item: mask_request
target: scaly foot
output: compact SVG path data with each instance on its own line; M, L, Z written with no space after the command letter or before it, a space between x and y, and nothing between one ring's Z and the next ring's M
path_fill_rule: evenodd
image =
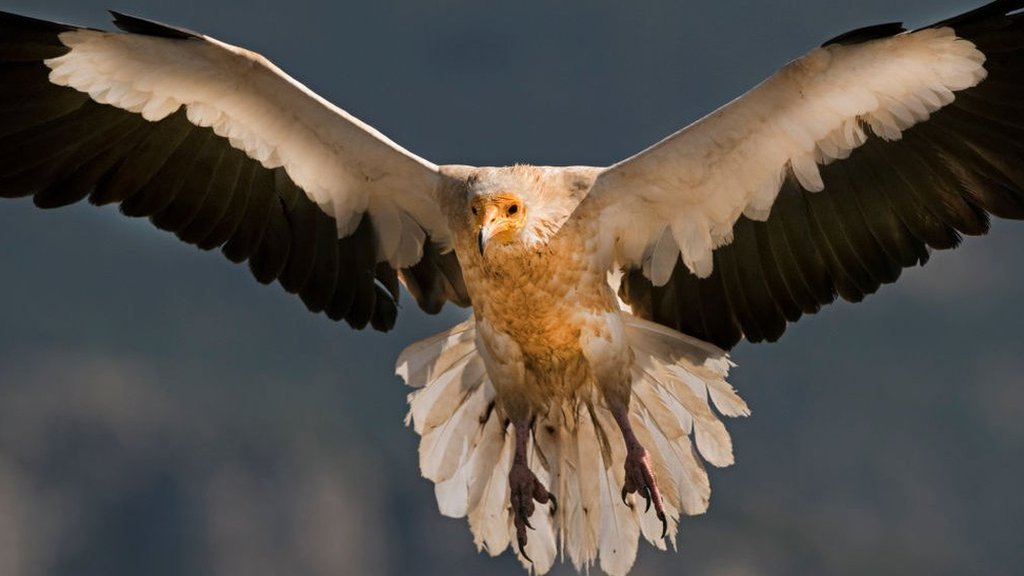
M509 475L510 500L513 513L519 551L522 556L532 563L532 559L526 554L525 549L527 542L526 528L534 529L528 520L535 510L534 500L544 505L550 502L552 514L557 510L557 502L555 498L540 482L529 468L526 462L526 447L530 433L528 422L516 422L515 426L516 436L516 449Z
M645 512L649 511L653 501L657 518L661 521L663 529L662 538L666 537L668 522L663 506L663 500L657 485L656 477L651 467L650 460L647 452L640 443L633 430L628 415L628 405L612 409L613 416L620 427L627 450L627 454L625 462L625 480L621 495L623 502L632 507L626 499L627 494L637 493L646 500Z
M631 506L626 499L627 494L637 493L645 499L646 505L644 512L649 511L653 501L657 518L662 522L663 528L662 539L667 534L667 519L663 507L663 500L657 485L656 478L651 468L650 461L646 451L637 442L636 447L629 447L625 463L625 481L621 494L623 502Z

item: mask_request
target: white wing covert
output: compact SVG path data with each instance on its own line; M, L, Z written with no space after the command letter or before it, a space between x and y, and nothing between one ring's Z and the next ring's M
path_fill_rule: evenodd
M1024 95L1024 36L1020 0L995 3L928 28L906 33L897 23L847 33L795 61L745 95L699 121L601 174L581 207L580 216L598 218L605 242L600 255L605 266L625 268L621 294L635 313L728 348L744 337L753 341L778 339L788 323L841 295L855 301L898 277L901 268L925 262L929 248L955 247L960 235L987 232L987 213L1014 218L1024 217L1023 126L1019 103Z
M441 177L435 165L406 151L369 126L314 94L258 54L191 32L115 13L115 23L127 33L115 33L64 26L12 15L0 15L3 39L0 63L9 93L0 117L0 145L6 158L0 192L4 196L32 195L39 206L62 206L87 196L96 204L118 202L127 215L150 217L154 223L207 250L219 246L232 261L249 260L257 279L265 283L278 278L287 290L300 294L307 306L360 327L368 322L384 330L393 322L400 275L423 307L433 313L447 300L468 304L457 263L449 250L449 232L436 197Z

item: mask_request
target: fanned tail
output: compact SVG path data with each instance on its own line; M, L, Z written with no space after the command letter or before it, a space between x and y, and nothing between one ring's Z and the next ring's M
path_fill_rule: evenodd
M660 549L677 543L679 517L704 513L709 503L710 487L703 460L717 467L733 464L732 441L718 416L748 416L748 407L724 379L732 365L725 353L714 346L628 314L623 315L635 358L630 418L636 434L647 450L663 496L668 523L667 539L661 539L661 523L630 496L628 507L619 499L624 480L625 446L611 413L595 390L586 391L575 403L556 406L536 421L528 453L530 468L559 501L557 512L539 505L530 520L532 525L526 550L533 563L519 556L525 568L544 575L560 554L581 571L595 564L612 576L625 575L634 563L640 535ZM423 475L435 483L439 510L449 517L467 517L478 548L496 556L516 542L509 501L508 473L514 450L514 429L494 413L494 391L476 349L476 332L472 319L410 347L400 356L397 371L410 386L421 388L409 395L410 409L408 421L421 436L420 464Z

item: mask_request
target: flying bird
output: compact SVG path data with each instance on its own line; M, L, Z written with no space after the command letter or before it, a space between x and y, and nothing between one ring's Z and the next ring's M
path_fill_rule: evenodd
M720 418L749 415L748 407L726 380L731 364L727 351L741 341L776 341L787 325L837 299L858 301L929 257L930 249L954 248L963 236L985 234L991 216L1024 219L1024 0L1002 0L916 31L890 23L859 29L830 40L707 117L611 167L439 166L408 151L292 79L262 56L197 33L116 13L117 32L105 32L0 13L0 197L31 196L38 207L54 208L87 199L97 205L116 203L125 215L143 217L204 250L220 249L233 262L247 262L255 278L297 294L310 310L359 328L387 330L394 325L401 284L428 314L448 304L472 308L471 319L403 351L396 370L412 387L408 422L420 436L420 471L434 483L441 513L467 519L476 545L494 555L511 548L527 567L543 575L562 553L579 570L596 564L613 576L630 571L641 536L660 549L675 545L680 517L705 512L711 492L704 464L727 466L733 462L732 442Z

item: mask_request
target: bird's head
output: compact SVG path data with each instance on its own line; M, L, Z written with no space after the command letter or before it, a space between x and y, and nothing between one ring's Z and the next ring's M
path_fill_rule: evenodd
M551 241L577 207L601 169L585 167L540 167L524 165L499 168L473 168L466 179L467 209L462 224L473 234L480 254L502 251L506 257L539 253Z
M482 256L488 245L503 245L515 242L526 225L527 219L527 207L520 197L508 192L499 193L477 196L469 203L475 228L477 230L478 247Z

